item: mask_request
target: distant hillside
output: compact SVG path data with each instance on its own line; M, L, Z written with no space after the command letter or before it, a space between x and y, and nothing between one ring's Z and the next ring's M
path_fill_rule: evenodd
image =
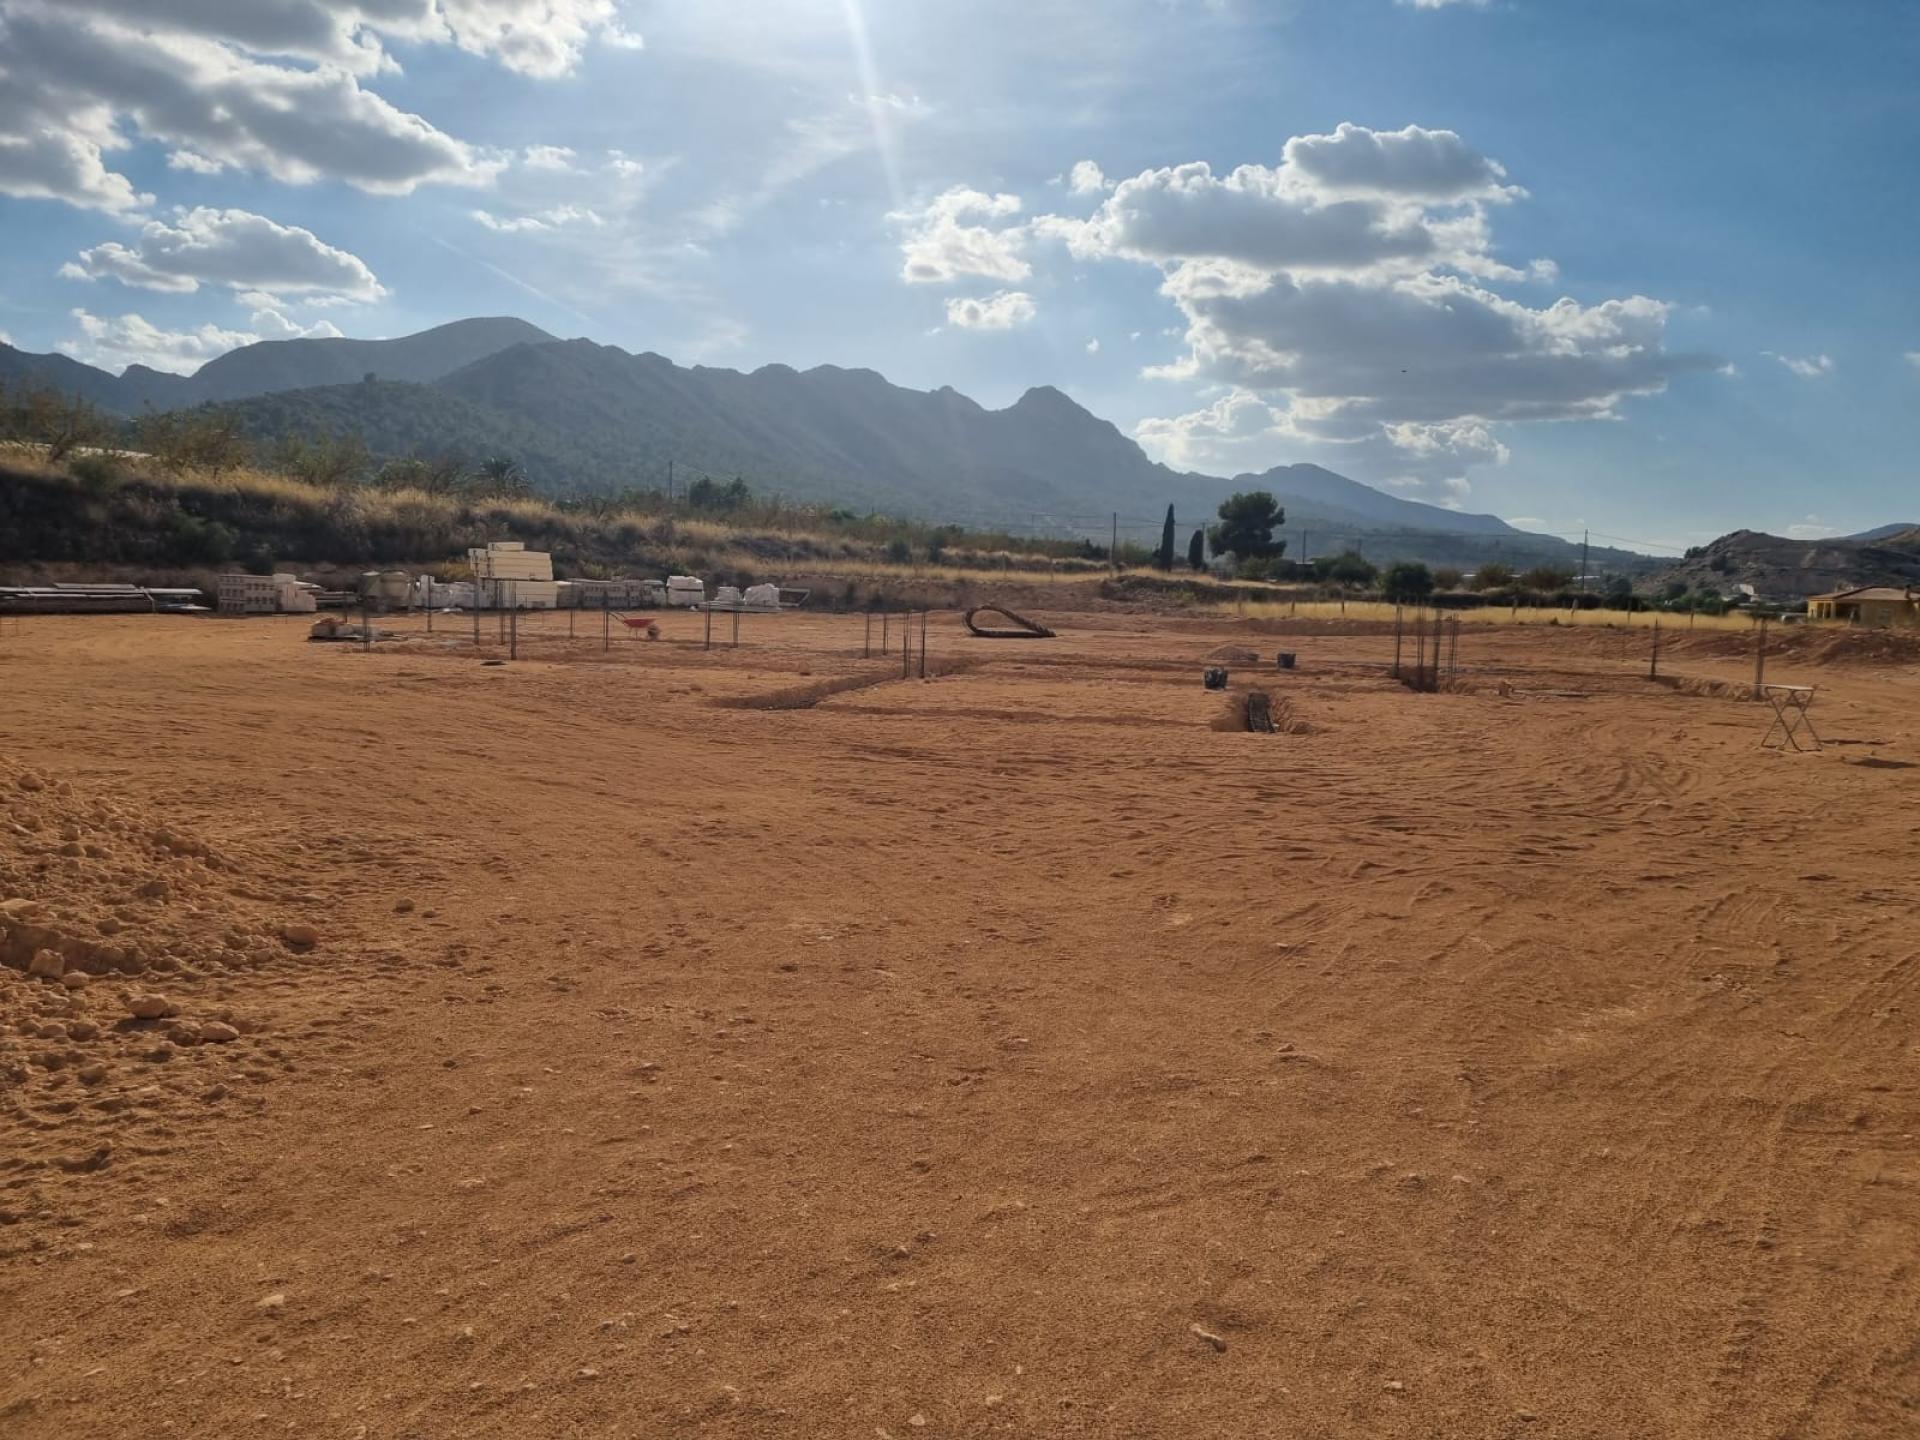
M1294 465L1229 479L1175 471L1151 461L1133 440L1053 387L1035 387L1005 409L991 410L948 387L925 393L894 385L872 370L771 365L749 372L694 366L579 339L559 341L521 320L465 320L393 341L303 340L249 345L210 362L192 377L166 376L135 366L118 378L64 358L0 350L0 370L82 394L119 414L218 402L234 410L253 439L357 432L381 461L416 454L512 457L549 494L665 487L670 463L681 486L700 476L740 477L756 490L868 510L1036 533L1106 535L1108 515L1120 512L1124 538L1156 542L1163 508L1173 503L1183 537L1235 489L1270 488L1285 506L1292 555L1357 546L1375 560L1414 559L1469 568L1483 562L1572 564L1579 552L1558 538L1527 534L1492 516L1466 514L1383 493L1315 465ZM1594 552L1594 568L1633 571L1651 562L1626 552Z
M1920 522L1908 521L1890 523L1840 538L1851 541L1868 543L1882 542L1915 532L1920 530Z
M325 338L257 342L210 360L191 376L173 375L135 364L119 376L57 354L36 355L0 344L0 383L51 387L80 396L117 415L135 415L148 408L166 409L237 400L271 393L358 381L370 373L387 380L431 381L509 346L555 339L529 322L510 317L465 319L390 341Z
M1648 575L1643 588L1657 589L1673 582L1729 592L1741 584L1750 585L1762 599L1796 599L1853 586L1920 584L1920 530L1904 529L1877 544L1844 539L1796 540L1748 530L1735 531Z
M1259 474L1240 474L1232 482L1236 489L1261 488L1291 496L1302 517L1324 518L1331 525L1362 525L1435 529L1482 535L1516 536L1524 533L1494 516L1454 511L1393 496L1316 465L1305 463L1278 467Z

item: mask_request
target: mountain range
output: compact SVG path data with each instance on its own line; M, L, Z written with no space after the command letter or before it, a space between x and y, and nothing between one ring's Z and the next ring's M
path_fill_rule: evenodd
M872 370L771 364L750 372L677 364L663 356L557 337L513 317L485 316L390 340L323 338L259 342L222 355L185 377L134 365L118 376L60 355L35 355L0 344L0 384L46 386L81 395L116 416L218 403L259 441L290 435L358 433L377 458L450 453L511 456L542 490L561 492L683 485L701 475L744 478L755 488L800 498L981 526L1104 534L1115 511L1133 538L1153 543L1167 503L1185 524L1198 522L1233 490L1270 489L1286 507L1291 554L1357 545L1374 558L1418 558L1441 564L1569 562L1579 550L1561 539L1522 531L1493 516L1469 514L1386 494L1316 465L1299 464L1225 478L1175 470L1150 460L1134 441L1051 386L1035 387L1005 409L988 409L947 386L927 393L896 386ZM1594 567L1641 570L1649 559L1625 551L1595 550Z

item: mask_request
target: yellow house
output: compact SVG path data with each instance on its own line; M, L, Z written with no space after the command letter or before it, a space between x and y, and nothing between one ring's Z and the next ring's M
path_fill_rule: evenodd
M1920 624L1920 593L1911 588L1875 586L1849 589L1808 597L1808 617L1814 620L1838 620L1858 625L1879 627Z

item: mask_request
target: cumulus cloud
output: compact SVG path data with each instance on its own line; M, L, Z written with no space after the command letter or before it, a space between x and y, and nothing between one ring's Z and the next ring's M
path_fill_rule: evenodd
M904 280L916 283L946 283L969 275L1010 282L1027 278L1032 268L1022 255L1026 239L1024 227L1003 224L1022 210L1020 198L1010 194L990 194L958 186L941 194L920 211L895 213L892 219L910 226L902 243Z
M1100 166L1091 160L1082 160L1073 165L1067 177L1068 188L1074 195L1086 195L1104 192L1110 185Z
M270 302L252 306L250 324L255 335L261 340L278 340L308 338L342 338L343 331L325 319L309 324L303 325L288 317L270 297L255 297Z
M1032 296L1021 291L1001 291L981 299L967 298L949 299L946 304L947 322L957 328L980 330L1009 330L1035 319L1037 308Z
M1220 176L1205 161L1154 169L1120 181L1097 211L1085 220L1050 216L1035 221L1035 233L1062 239L1078 259L1119 258L1163 264L1192 260L1231 261L1265 272L1411 273L1440 265L1491 278L1522 279L1531 275L1494 258L1485 206L1514 200L1525 192L1504 183L1503 167L1472 150L1455 132L1411 127L1386 133L1344 123L1331 135L1304 135L1287 141L1280 166L1244 165Z
M194 0L61 0L61 8L69 13L230 43L257 53L333 64L364 73L397 68L382 46L383 38L416 43L450 43L468 52L494 57L510 69L545 78L570 73L592 41L627 48L639 46L639 37L624 29L615 0L257 0L228 4Z
M1764 355L1775 359L1793 374L1804 379L1814 379L1832 373L1835 367L1832 358L1824 353L1807 356L1793 356L1770 351L1762 351Z
M1060 239L1081 260L1121 260L1157 266L1163 293L1183 314L1184 353L1144 372L1154 377L1222 386L1224 395L1189 413L1144 421L1136 433L1142 444L1170 464L1274 463L1280 452L1325 445L1353 472L1458 499L1466 470L1508 460L1498 428L1519 422L1612 418L1625 398L1659 393L1676 374L1720 367L1713 357L1673 353L1665 343L1670 306L1647 296L1529 305L1493 287L1557 276L1551 260L1510 266L1495 251L1492 216L1527 195L1498 164L1449 131L1410 126L1393 132L1343 124L1331 134L1294 137L1275 166L1246 165L1222 176L1201 162L1146 171L1120 181L1091 217L1040 216L1028 226L1032 234Z
M71 313L80 330L80 337L61 342L57 348L77 360L116 372L136 363L172 373L190 373L208 360L261 338L254 333L224 330L210 323L185 331L168 331L155 326L136 313L104 318L78 308Z
M177 210L173 220L147 222L132 245L110 241L86 250L62 269L62 275L85 279L112 278L131 286L175 293L195 293L203 283L283 294L325 294L369 302L385 293L369 267L356 256L320 241L312 232L242 210L203 208Z
M1285 144L1283 168L1292 168L1322 194L1357 194L1365 197L1400 196L1423 201L1506 200L1523 193L1505 183L1505 168L1474 150L1455 132L1409 125L1398 131L1377 131L1350 123L1341 123L1331 135L1294 136Z
M362 83L397 68L384 42L452 45L531 76L554 77L573 70L590 44L625 46L639 43L622 27L615 0L258 0L229 4L189 0L0 0L0 194L59 200L108 213L133 213L152 202L107 166L106 157L140 138L168 146L170 167L201 174L243 168L296 184L328 176L376 193L406 193L422 183L485 184L498 168L494 159L379 96Z

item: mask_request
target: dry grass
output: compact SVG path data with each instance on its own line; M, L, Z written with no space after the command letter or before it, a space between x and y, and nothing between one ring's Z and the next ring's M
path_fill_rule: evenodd
M1649 629L1657 621L1664 630L1697 630L1746 633L1755 626L1755 617L1745 613L1714 615L1646 611L1632 612L1605 609L1571 610L1562 608L1489 606L1481 608L1445 612L1465 624L1497 626L1558 626ZM1397 607L1383 601L1351 600L1345 601L1253 602L1233 606L1235 613L1250 618L1392 622Z

